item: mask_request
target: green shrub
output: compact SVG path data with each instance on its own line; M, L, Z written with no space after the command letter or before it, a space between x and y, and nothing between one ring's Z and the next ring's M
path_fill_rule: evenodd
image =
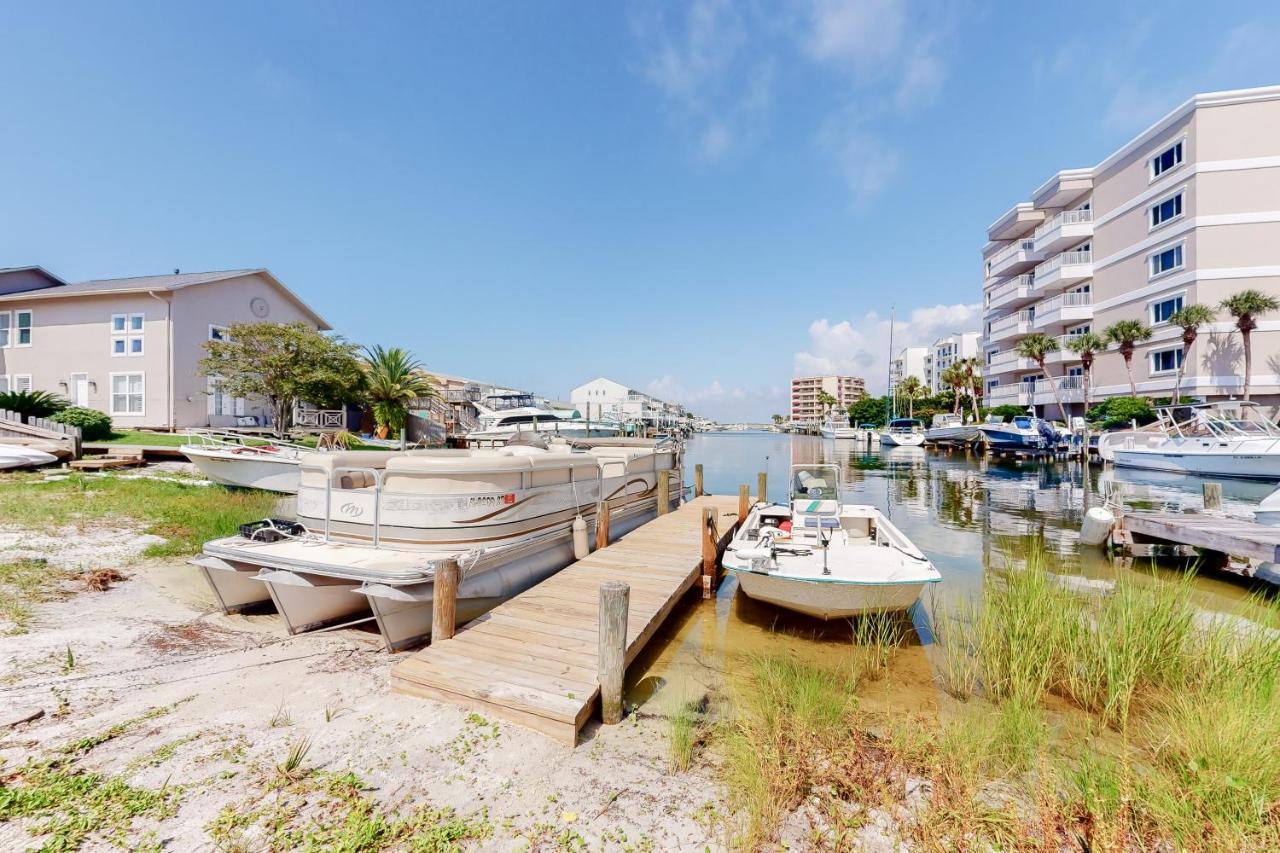
M1088 420L1095 424L1100 424L1103 429L1114 429L1127 427L1135 419L1140 426L1156 421L1156 415L1148 399L1125 396L1108 399L1090 409L1088 413Z
M0 409L12 411L27 417L45 418L67 408L68 402L62 397L43 391L10 391L0 393Z
M1014 404L1005 404L989 408L983 410L984 416L996 415L1005 420L1015 417L1027 415L1027 407Z
M81 428L83 441L97 441L109 438L111 434L111 419L106 413L92 409L80 407L70 407L58 412L50 419L60 423Z

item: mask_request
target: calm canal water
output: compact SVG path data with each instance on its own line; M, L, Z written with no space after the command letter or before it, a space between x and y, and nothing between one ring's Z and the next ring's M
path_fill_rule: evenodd
M1077 461L1017 461L912 448L866 451L857 442L761 432L698 434L688 443L685 464L687 485L692 486L694 465L702 463L707 492L737 496L739 484L748 484L754 497L758 471L768 471L770 499L785 500L790 465L825 461L840 466L845 501L879 506L933 561L943 576L915 614L916 637L895 657L887 702L926 711L938 701L929 663L930 612L967 596L980 596L985 572L1002 569L1011 558L1020 559L1031 540L1042 539L1057 564L1053 569L1068 585L1105 590L1124 572L1150 577L1149 563L1126 568L1113 564L1101 549L1079 546L1077 536L1086 502L1100 503L1104 491L1118 489L1128 508L1200 508L1202 481L1196 478L1083 466ZM712 601L690 597L629 671L629 700L656 705L653 712L722 687L724 679L747 671L755 655L783 650L817 663L835 663L848 653L852 635L848 622L822 622L751 601L739 593L734 578L726 577ZM1210 611L1234 611L1250 592L1248 584L1225 576L1202 574L1195 581L1196 604ZM1224 511L1245 517L1274 487L1266 483L1224 481Z

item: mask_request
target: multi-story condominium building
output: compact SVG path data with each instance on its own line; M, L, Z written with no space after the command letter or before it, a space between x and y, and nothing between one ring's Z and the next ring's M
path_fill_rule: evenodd
M982 332L974 332L956 333L937 339L928 349L925 360L924 373L924 382L932 393L936 394L951 389L942 379L944 372L954 364L964 359L977 357L979 352Z
M793 378L791 382L791 393L790 416L792 422L809 423L821 421L827 412L819 401L819 396L823 391L835 398L837 407L844 408L865 396L865 383L861 377L829 375L825 376L803 377Z
M234 425L238 418L254 418L265 425L269 413L259 401L228 398L196 370L207 341L220 338L231 324L267 321L285 323L300 322L325 331L331 327L266 269L164 275L68 283L38 266L14 268L0 268L0 390L42 390L65 396L72 404L106 411L117 426L125 428L172 428Z
M639 421L661 428L682 424L688 418L683 405L662 400L601 376L575 388L570 393L571 404L584 415L594 418L608 417L620 422Z
M1217 307L1225 297L1248 288L1280 296L1280 86L1196 95L1094 167L1059 172L989 226L984 249L984 371L987 405L1017 404L1057 417L1052 389L1036 364L1016 355L1017 341L1034 331L1056 337L1062 346L1045 361L1073 415L1082 411L1081 361L1066 345L1070 337L1090 330L1099 333L1120 319L1138 320L1154 329L1152 339L1138 346L1132 364L1138 394L1154 397L1171 395L1177 368L1186 359L1182 393L1216 400L1239 394L1243 381L1243 350L1231 318ZM1251 393L1269 401L1280 397L1280 318L1262 318L1253 337ZM1123 361L1114 348L1096 357L1091 382L1094 400L1131 393ZM1169 324L1170 314L1191 303L1202 303L1219 312L1215 323L1203 329L1191 352L1183 352L1180 329Z
M900 385L907 376L914 376L924 385L928 386L928 379L931 356L931 348L924 346L904 347L892 361L890 366L889 389L890 393Z

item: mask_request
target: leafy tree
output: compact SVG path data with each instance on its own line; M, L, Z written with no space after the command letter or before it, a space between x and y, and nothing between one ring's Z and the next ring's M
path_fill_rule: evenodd
M1181 395L1181 384L1185 371L1186 360L1190 358L1191 348L1198 336L1199 328L1212 322L1215 318L1215 312L1204 304L1193 304L1184 307L1172 314L1169 319L1170 325L1182 327L1183 357L1178 366L1172 400L1179 400Z
M1235 294L1222 301L1220 307L1236 319L1236 328L1240 331L1244 353L1243 399L1247 402L1250 398L1250 387L1252 356L1251 347L1251 334L1257 324L1256 319L1258 315L1280 310L1280 301L1275 297L1257 290L1249 289Z
M1113 429L1127 427L1134 420L1140 425L1156 421L1156 414L1149 401L1139 397L1114 397L1104 401L1088 411L1087 417L1090 422L1099 423L1102 429Z
M773 414L771 417L773 422L775 426L780 426L784 423L785 419L783 415L779 414Z
M966 386L970 394L974 420L979 420L979 399L982 395L981 388L981 365L977 357L963 358L959 363L963 366L967 380Z
M1106 344L1102 337L1092 332L1087 332L1078 335L1070 336L1068 340L1068 348L1080 356L1082 364L1082 400L1085 411L1089 411L1090 403L1091 370L1097 353L1105 350ZM1089 437L1088 432L1088 418L1085 422L1082 450L1082 454L1087 454Z
M823 390L818 392L816 399L818 403L822 408L824 418L830 409L838 404L838 400L827 391Z
M46 391L31 390L29 391L18 391L0 392L0 410L7 410L29 418L46 418L68 407L68 400Z
M941 375L941 381L951 388L953 397L952 413L959 416L960 410L961 389L965 387L969 381L967 373L963 365L957 362L944 369Z
M231 325L226 339L205 342L206 354L199 362L198 371L201 375L213 377L223 392L235 397L262 397L271 412L275 434L284 436L291 425L293 409L299 401L321 406L334 406L356 401L364 387L365 376L356 354L357 347L338 336L327 335L302 324L251 323Z
M1136 344L1150 339L1152 335L1152 329L1139 320L1119 320L1103 331L1103 337L1107 342L1116 344L1124 361L1133 398L1137 398L1138 394L1132 370L1132 360Z
M1067 422L1068 418L1056 380L1048 371L1046 367L1046 359L1049 354L1059 349L1058 341L1054 337L1041 333L1032 333L1021 339L1015 347L1019 357L1028 358L1035 361L1048 380L1063 421Z
M914 419L914 405L916 400L923 395L924 387L920 379L913 375L909 375L902 380L896 388L898 395L907 401L909 411L907 416Z
M874 398L865 396L856 402L847 407L851 421L854 425L870 424L876 427L884 426L887 397L883 396Z
M387 348L375 346L364 350L364 364L367 386L366 396L370 404L380 435L397 434L406 426L409 405L415 400L438 396L430 376L425 371L421 363L405 350L397 347Z

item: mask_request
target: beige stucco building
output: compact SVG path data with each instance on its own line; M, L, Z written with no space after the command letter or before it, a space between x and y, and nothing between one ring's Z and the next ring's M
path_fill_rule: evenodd
M1181 330L1168 324L1167 317L1182 306L1200 302L1214 308L1229 294L1254 288L1280 297L1280 86L1263 88L1196 95L1096 166L1059 172L990 225L983 252L985 306L983 352L987 404L1035 405L1039 412L1057 416L1052 390L1036 365L1016 355L1016 342L1034 331L1056 336L1062 347L1047 360L1047 371L1058 380L1071 414L1082 410L1081 361L1065 347L1070 336L1090 330L1099 333L1120 319L1137 319L1154 329L1153 339L1139 347L1132 362L1138 394L1157 398L1171 395L1178 363L1186 358L1183 393L1213 400L1240 393L1244 351L1230 316L1220 311L1214 325L1204 329L1189 353L1182 353ZM1280 400L1280 316L1263 317L1253 337L1252 391L1256 399ZM1113 349L1096 357L1092 379L1092 399L1130 394L1122 357Z
M173 428L233 425L238 417L256 417L261 424L267 419L265 408L255 401L225 398L196 370L206 343L235 323L263 322L303 323L326 331L330 326L266 269L255 269L167 275L68 283L39 267L0 268L0 390L43 390L62 395L75 404L107 412L119 428Z
M791 382L791 422L808 423L821 421L826 413L818 398L819 394L824 391L836 399L838 408L844 408L862 398L865 394L864 380L858 377L831 375L827 376L805 377L793 378Z

